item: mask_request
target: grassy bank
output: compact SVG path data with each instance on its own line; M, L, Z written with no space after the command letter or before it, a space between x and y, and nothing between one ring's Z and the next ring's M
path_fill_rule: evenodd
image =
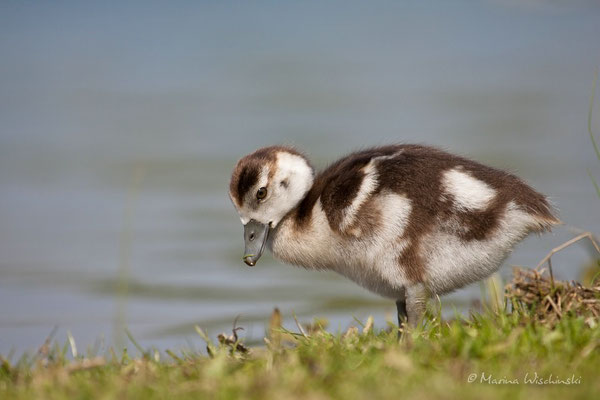
M526 273L517 276L507 290L506 304L495 311L487 310L465 319L442 321L437 311L429 312L423 328L406 333L398 343L396 329L374 330L370 321L342 333L331 334L317 324L301 327L295 334L280 328L277 312L272 316L270 332L264 347L248 349L232 335L222 335L217 343L207 343L208 355L145 352L144 356L132 359L126 353L116 354L112 352L104 357L67 359L68 347L43 347L35 357L22 359L13 365L3 359L0 371L0 399L132 398L253 398L258 399L319 398L457 398L527 398L533 396L554 394L577 398L594 398L600 391L600 329L597 316L600 299L600 288L583 288L562 282L551 282L545 277Z

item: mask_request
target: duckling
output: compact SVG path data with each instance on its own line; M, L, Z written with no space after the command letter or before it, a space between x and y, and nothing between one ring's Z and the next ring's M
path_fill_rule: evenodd
M243 258L247 265L254 266L267 246L280 261L311 269L335 271L371 291L396 302L399 324L417 325L424 314L427 299L433 295L442 295L487 277L497 271L514 246L530 233L549 231L552 226L560 223L547 199L514 175L432 147L406 144L378 147L356 152L340 159L316 175L311 163L303 154L291 147L275 146L262 148L240 159L235 167L230 181L229 194L244 227L245 252Z

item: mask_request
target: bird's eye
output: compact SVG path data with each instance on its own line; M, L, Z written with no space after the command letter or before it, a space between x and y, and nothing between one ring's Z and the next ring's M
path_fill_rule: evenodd
M267 195L267 191L266 187L262 187L257 191L256 196L258 200L260 200L264 199Z

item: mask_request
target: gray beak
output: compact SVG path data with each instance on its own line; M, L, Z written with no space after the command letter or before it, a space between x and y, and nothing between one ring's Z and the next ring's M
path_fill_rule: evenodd
M251 219L244 227L245 250L243 260L248 266L254 266L262 254L268 237L270 225L261 223Z

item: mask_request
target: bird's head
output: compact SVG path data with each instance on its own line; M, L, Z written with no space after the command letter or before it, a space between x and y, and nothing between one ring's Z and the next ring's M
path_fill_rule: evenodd
M311 188L314 178L314 170L306 158L301 154L292 148L277 146L273 146L260 149L240 159L234 169L230 183L229 194L244 226L245 251L243 260L246 264L253 266L262 254L271 228L275 228L287 214L297 206Z

